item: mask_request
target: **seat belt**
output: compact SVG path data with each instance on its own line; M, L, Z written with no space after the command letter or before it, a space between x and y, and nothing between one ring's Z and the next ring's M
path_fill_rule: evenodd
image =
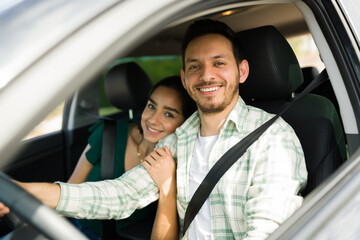
M101 180L112 179L114 178L114 169L115 155L116 145L117 121L115 120L104 119L104 124L102 140L102 146L101 165L100 176ZM102 239L107 240L111 240L116 239L116 224L115 220L102 220L103 233L102 234Z
M281 115L285 112L297 101L327 80L328 80L328 76L325 68L291 103L287 105L277 114L272 118L256 129L241 140L226 152L215 164L210 170L195 192L193 196L190 201L185 213L184 223L183 230L183 236L184 236L188 228L217 183L220 179L225 173L245 152Z

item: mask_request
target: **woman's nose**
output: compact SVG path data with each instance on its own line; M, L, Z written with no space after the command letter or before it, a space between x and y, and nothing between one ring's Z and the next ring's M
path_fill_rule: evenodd
M154 112L151 116L148 121L153 124L156 123L158 123L159 122L160 114L159 112Z

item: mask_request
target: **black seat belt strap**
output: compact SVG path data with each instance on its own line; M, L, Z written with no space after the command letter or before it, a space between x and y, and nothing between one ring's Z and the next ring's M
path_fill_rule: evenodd
M116 141L116 123L118 123L114 120L104 120L104 124L102 142L101 168L101 180L110 179L114 178L114 163L115 159Z
M101 180L112 179L114 178L114 164L115 160L116 142L116 138L117 128L116 130L117 121L104 119L104 124L102 142L101 168ZM103 230L102 239L107 240L116 239L116 224L115 220L103 220L102 222Z
M279 113L259 127L252 132L236 144L225 153L215 164L210 170L194 194L190 201L185 213L184 223L183 230L183 236L184 236L188 228L215 186L220 179L225 173L245 152L266 130L274 122L285 112L298 100L324 82L329 79L326 70L323 70L292 102L284 107Z

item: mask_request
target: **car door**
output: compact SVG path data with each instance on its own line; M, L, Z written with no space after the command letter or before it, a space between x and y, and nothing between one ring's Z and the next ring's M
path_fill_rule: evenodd
M22 181L38 181L43 182L66 181L74 166L71 162L76 162L80 155L82 150L85 146L87 137L87 125L76 129L67 129L67 123L69 119L68 111L66 107L71 104L71 100L66 104L62 103L26 136L21 143L21 147L13 161L9 165L4 168L4 172L13 178Z

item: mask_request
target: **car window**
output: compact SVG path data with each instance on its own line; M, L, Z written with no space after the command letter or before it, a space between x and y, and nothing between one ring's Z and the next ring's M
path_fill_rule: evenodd
M63 117L64 102L63 102L59 105L49 114L25 137L24 136L23 140L27 140L44 135L59 131L61 130Z
M146 56L142 57L131 57L117 60L110 64L109 69L114 66L126 62L136 62L147 74L153 83L154 84L163 78L168 76L175 75L180 75L180 69L182 65L181 56ZM112 105L107 98L104 89L104 79L107 73L105 72L101 81L100 96L100 101L99 116L107 116L115 113L121 111L113 106Z
M301 67L316 67L320 73L324 68L324 64L321 60L318 49L315 44L311 35L312 34L302 34L300 35L294 36L287 38L288 41L290 45L294 51Z

